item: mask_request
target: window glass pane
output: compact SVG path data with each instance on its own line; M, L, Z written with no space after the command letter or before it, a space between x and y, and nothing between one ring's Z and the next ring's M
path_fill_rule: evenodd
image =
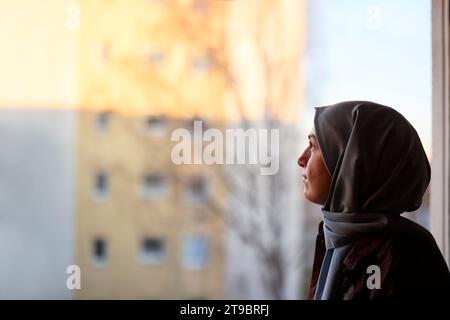
M107 261L108 256L106 240L102 238L98 238L93 241L92 247L93 255L93 261L95 265L101 267L105 265Z
M142 263L147 264L159 264L163 263L165 256L165 243L163 239L157 238L146 238L141 241L140 255L140 259Z
M95 115L95 127L96 133L105 133L108 129L110 117L110 113L108 112L100 112Z
M0 251L14 254L0 263L0 298L126 299L203 297L207 299L303 299L309 282L321 208L304 200L300 169L296 163L313 123L314 107L349 100L370 100L391 106L401 112L416 127L431 162L432 158L431 141L431 0L168 0L60 1L1 0L0 5L0 151ZM74 263L82 270L83 290L71 291L64 286L67 276L63 270ZM428 227L429 203L433 196L426 192L420 211L404 215ZM108 268L91 268L107 264Z
M109 179L107 174L102 172L95 174L94 181L94 196L96 200L101 200L105 199L108 195L109 189Z
M145 130L147 134L156 135L162 135L166 131L167 123L166 118L161 116L149 116L144 119Z
M140 191L143 199L151 200L155 200L162 199L167 193L167 180L166 176L158 174L150 174L143 177L141 181Z
M202 269L206 267L208 262L208 242L206 237L200 236L192 236L185 239L183 246L183 266L187 269L195 270Z
M211 192L209 183L206 177L198 175L193 175L195 176L190 176L185 178L185 183L184 181L185 189L184 194L187 202L193 204L200 204L206 202L208 199L210 191Z
M339 1L320 0L309 2L309 34L311 38L305 58L307 62L306 77L307 89L305 93L307 112L304 123L305 130L310 130L308 126L311 122L314 111L313 106L327 105L346 100L369 100L390 106L402 113L418 131L427 152L431 157L431 1L426 0L414 1L399 0L395 1L361 1L349 0Z

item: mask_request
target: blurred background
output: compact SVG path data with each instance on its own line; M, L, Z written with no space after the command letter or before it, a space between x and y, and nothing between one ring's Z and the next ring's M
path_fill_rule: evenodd
M415 126L431 162L431 0L73 0L0 0L0 219L0 299L304 299L309 283L321 207L304 201L297 159L307 144L306 137L313 124L314 107L349 100L371 100L396 108ZM260 175L260 165L176 165L171 160L172 132L180 127L192 132L194 120L202 120L203 128L279 129L279 172L269 176ZM427 191L421 210L407 216L429 228L429 195ZM68 266L80 266L81 289L67 287Z

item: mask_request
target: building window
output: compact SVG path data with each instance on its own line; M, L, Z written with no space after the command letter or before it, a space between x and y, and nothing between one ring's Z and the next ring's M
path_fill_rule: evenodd
M144 125L145 131L147 134L154 135L162 135L166 132L167 126L167 122L164 116L149 116L144 119Z
M106 265L108 256L107 247L107 243L105 239L101 238L97 238L93 241L92 248L92 252L94 265L99 267L103 267Z
M103 134L107 132L109 123L110 113L106 111L104 112L100 112L96 114L95 119L95 129L96 133Z
M204 203L208 200L209 196L208 183L206 177L200 175L190 176L190 177L186 178L185 183L185 198L189 203L194 204L199 204Z
M209 5L210 5L208 0L192 0L191 4L191 8L195 11L194 12L201 14L207 14L209 9Z
M154 265L163 264L165 257L165 244L164 239L151 237L148 237L143 239L141 243L140 254L140 261L144 264L150 265Z
M208 262L209 254L208 241L206 237L202 236L194 235L196 236L190 236L185 239L183 245L183 268L191 270L199 270L203 269L207 266Z
M148 174L150 175L145 175L142 179L141 183L140 192L143 199L150 200L155 200L163 198L167 193L167 179L164 175L158 174Z
M200 56L194 56L192 59L192 68L197 71L201 71L204 72L209 70L210 68L210 60L206 55L202 55Z
M187 121L186 125L191 134L194 138L194 140L203 143L203 133L210 128L210 126L209 121L204 118L196 116Z
M162 63L164 59L164 55L162 52L158 51L150 51L148 54L148 58L149 62L156 65Z
M107 174L103 172L100 172L95 175L94 182L94 196L96 200L104 200L108 196L109 190L109 179Z

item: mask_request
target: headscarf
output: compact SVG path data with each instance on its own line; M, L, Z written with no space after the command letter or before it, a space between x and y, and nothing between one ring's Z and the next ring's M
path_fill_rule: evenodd
M314 299L337 299L336 290L342 281L341 270L342 262L354 241L369 233L390 231L400 233L414 228L399 214L416 210L421 206L422 199L430 181L431 171L427 157L417 132L407 119L394 109L383 105L367 101L347 101L333 105L315 108L314 122L317 140L327 169L332 177L330 189L322 211L326 250Z

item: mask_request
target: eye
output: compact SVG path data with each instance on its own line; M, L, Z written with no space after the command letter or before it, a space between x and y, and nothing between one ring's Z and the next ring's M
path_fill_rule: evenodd
M311 142L310 140L309 142L309 149L312 149L310 150L314 149L314 147Z

